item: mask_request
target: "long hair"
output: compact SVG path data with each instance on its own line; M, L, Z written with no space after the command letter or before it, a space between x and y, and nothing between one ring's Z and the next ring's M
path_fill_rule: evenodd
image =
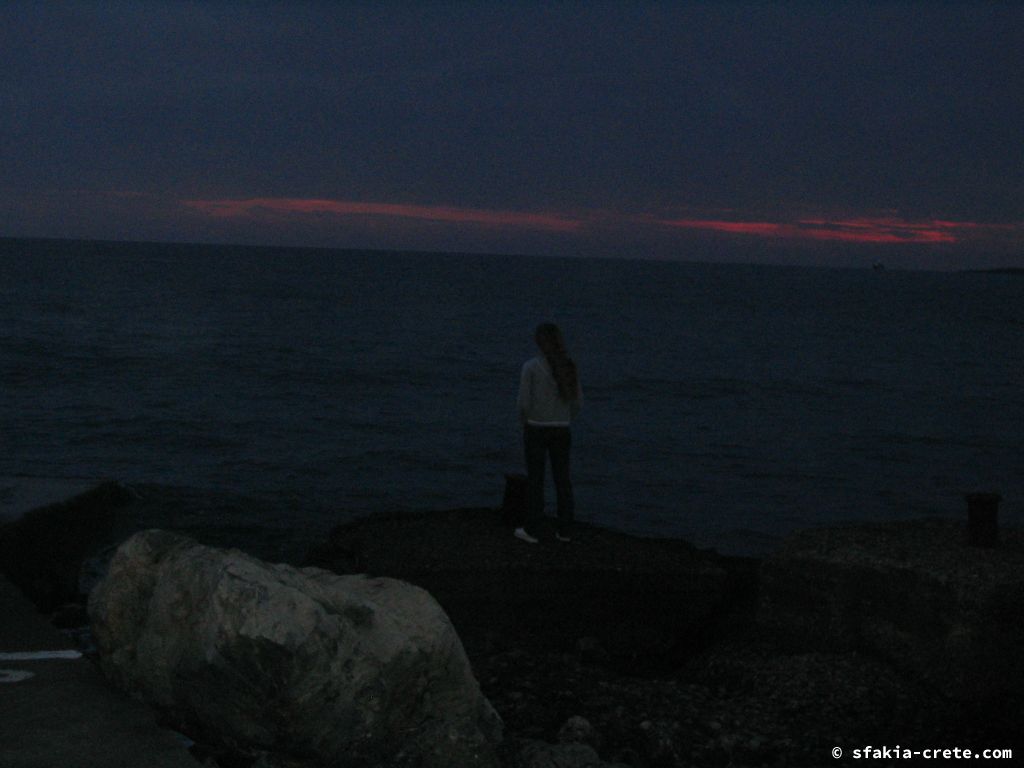
M564 401L568 402L576 400L578 395L578 374L576 365L568 353L561 331L555 323L542 323L535 330L535 340L548 363L553 373L557 386L559 397Z

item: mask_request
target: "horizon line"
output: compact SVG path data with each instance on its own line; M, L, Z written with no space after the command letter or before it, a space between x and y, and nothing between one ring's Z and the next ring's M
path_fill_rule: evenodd
M732 259L720 260L658 255L644 256L627 256L599 253L580 255L553 253L533 253L502 251L397 248L261 243L215 240L124 238L18 235L0 235L0 242L11 241L77 243L128 246L132 245L153 246L229 248L235 249L349 253L384 254L390 255L405 254L421 256L465 256L489 258L509 258L654 262L717 266L817 269L851 271L877 269L878 261L860 265L813 262L794 262ZM923 266L904 266L881 263L888 271L899 272L972 273L1001 272L1024 273L1024 266L927 267Z

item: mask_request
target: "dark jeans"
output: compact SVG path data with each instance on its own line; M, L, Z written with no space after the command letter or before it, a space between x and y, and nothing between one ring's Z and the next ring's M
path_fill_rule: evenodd
M528 520L538 520L543 514L545 468L547 456L550 455L552 474L556 490L559 531L567 532L574 518L574 502L570 474L571 433L569 427L539 427L526 425L524 431L524 442L528 484L527 503ZM518 524L523 525L527 520L520 520Z

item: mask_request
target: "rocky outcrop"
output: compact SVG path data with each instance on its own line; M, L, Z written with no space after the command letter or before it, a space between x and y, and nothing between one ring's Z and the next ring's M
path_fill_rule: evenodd
M1024 625L1020 621L1020 607L1024 602L1024 543L1019 531L1005 531L1001 545L994 548L969 547L964 526L949 520L921 520L895 523L851 526L805 531L791 538L763 564L758 620L790 645L836 649L864 649L920 677L953 699L984 704L1010 697L1019 699L1024 686Z
M323 765L418 767L495 766L495 745L501 738L501 721L479 690L459 639L444 612L425 590L393 579L338 575L317 569L270 565L236 551L224 551L202 546L181 535L149 530L132 537L118 549L105 579L91 594L89 609L101 666L112 682L152 703L197 739L217 742L252 753L266 752Z
M178 530L207 545L223 547L242 547L248 552L267 561L297 563L309 547L308 530L294 524L294 517L283 513L276 502L224 492L107 481L65 500L28 510L18 519L0 524L0 569L45 613L71 603L85 604L89 592L102 577L117 546L136 532L153 528Z
M117 482L105 482L86 492L61 502L31 510L15 521L0 526L0 565L8 577L44 611L51 611L62 605L76 601L80 598L79 576L84 561L112 540L119 511L132 501L132 491Z
M590 657L622 662L631 667L669 668L714 639L725 615L734 609L742 589L752 592L752 581L741 588L721 557L678 540L644 539L579 523L569 544L555 541L552 521L539 521L534 528L542 541L534 546L515 539L494 509L465 509L440 512L374 516L336 527L325 544L311 552L305 563L344 573L365 572L404 579L426 588L442 605L465 641L483 632L514 635L522 645L541 649L580 650Z

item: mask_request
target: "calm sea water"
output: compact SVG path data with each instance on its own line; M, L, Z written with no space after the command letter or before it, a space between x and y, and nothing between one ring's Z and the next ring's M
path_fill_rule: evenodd
M581 371L586 404L574 431L574 474L579 518L619 529L658 536L679 536L729 552L764 551L793 529L841 521L965 514L964 492L995 489L1004 496L1001 519L1019 525L1024 513L1024 279L1008 275L857 271L633 261L19 241L0 241L0 476L109 478L231 493L272 502L240 527L288 526L316 533L341 520L371 511L498 505L507 472L522 468L514 404L520 365L533 354L532 327L546 318L561 323Z

